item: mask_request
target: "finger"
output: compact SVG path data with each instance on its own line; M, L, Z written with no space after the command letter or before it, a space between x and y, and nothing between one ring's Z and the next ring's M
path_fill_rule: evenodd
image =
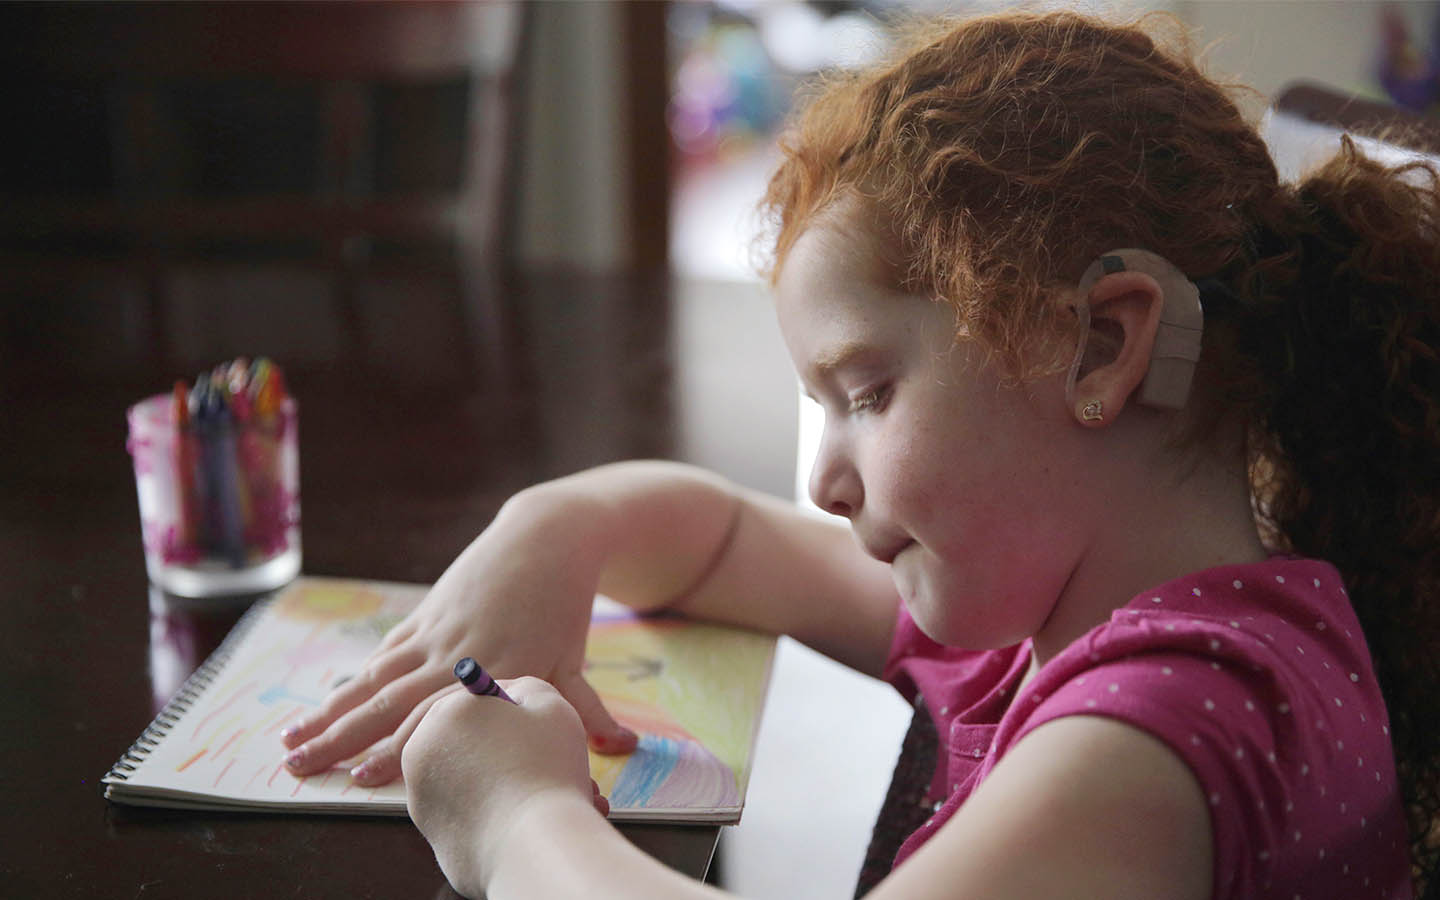
M423 652L416 648L396 651L374 657L358 675L343 682L330 693L315 712L296 721L280 733L282 744L288 748L294 748L310 740L327 729L341 716L370 699L382 688L419 667L425 660Z
M610 714L596 692L578 672L556 683L556 688L576 710L585 729L589 746L598 752L608 754L622 754L634 752L640 738L634 732L618 723Z
M384 785L401 775L401 758L405 746L423 718L433 705L442 698L461 689L459 684L450 684L424 699L412 710L393 735L380 741L360 764L350 771L352 778L360 785L370 787Z
M591 783L592 789L592 804L602 817L608 817L610 809L610 805L607 798L601 793L598 784L592 779Z
M308 774L325 769L335 762L363 751L382 738L394 732L415 706L446 683L445 674L419 670L395 681L378 691L363 703L351 709L318 736L292 750L284 759L285 765L296 775Z
M416 633L419 627L413 617L407 617L386 632L372 656L377 656L398 646Z

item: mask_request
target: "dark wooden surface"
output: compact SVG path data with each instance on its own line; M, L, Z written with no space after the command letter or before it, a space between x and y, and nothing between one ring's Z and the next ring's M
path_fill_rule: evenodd
M146 581L130 460L125 450L124 408L142 396L167 388L141 352L85 365L64 342L26 344L26 332L0 334L0 894L14 897L416 897L449 895L425 841L406 819L225 815L118 807L103 800L100 779L185 675L218 642L240 609L155 596ZM704 384L725 396L715 408L729 442L744 434L750 412L770 424L792 414L794 387L782 377L772 390L748 388L738 410L732 395L737 384L754 385L748 328L769 328L768 309L752 322L716 310L728 288L705 293L708 312L696 320L667 278L598 277L558 271L495 280L496 303L506 314L465 328L433 329L410 351L404 373L340 352L303 359L288 371L300 408L304 573L422 582L434 579L514 491L533 482L618 458L705 456L694 434L685 437L677 414L677 383L704 417ZM627 829L636 842L689 871L704 870L715 829ZM757 435L755 477L744 471L749 451L729 452L741 470L731 474L785 494L792 434ZM267 325L275 334L313 333L327 306L297 306ZM735 347L750 382L684 368L719 364ZM694 347L676 354L676 309ZM417 303L403 292L387 298L398 310ZM473 368L457 370L455 361L480 356ZM694 322L704 321L707 333L696 342ZM715 322L733 322L732 331L716 331Z

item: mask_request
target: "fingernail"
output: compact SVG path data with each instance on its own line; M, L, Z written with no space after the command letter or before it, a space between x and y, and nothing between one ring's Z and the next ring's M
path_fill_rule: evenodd
M368 777L372 771L368 760L351 769L349 774L355 781L362 781Z
M280 732L280 737L284 739L288 738L299 732L298 726L292 726L294 725L283 728Z
M305 757L304 748L302 747L294 750L285 756L284 762L287 767L294 768L298 768L302 763Z

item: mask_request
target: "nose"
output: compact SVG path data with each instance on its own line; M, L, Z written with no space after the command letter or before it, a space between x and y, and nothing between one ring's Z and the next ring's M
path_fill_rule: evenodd
M850 518L857 513L863 501L863 487L842 436L827 424L822 433L818 451L811 472L808 487L811 499L817 507L834 515Z

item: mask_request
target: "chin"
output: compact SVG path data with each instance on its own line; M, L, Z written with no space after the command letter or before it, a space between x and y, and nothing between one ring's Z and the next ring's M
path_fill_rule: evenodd
M1033 630L1018 622L1005 620L1005 606L995 608L978 599L935 590L934 585L908 578L899 571L893 571L893 580L899 594L915 624L928 638L944 646L977 651L998 649L1015 645L1033 634Z

